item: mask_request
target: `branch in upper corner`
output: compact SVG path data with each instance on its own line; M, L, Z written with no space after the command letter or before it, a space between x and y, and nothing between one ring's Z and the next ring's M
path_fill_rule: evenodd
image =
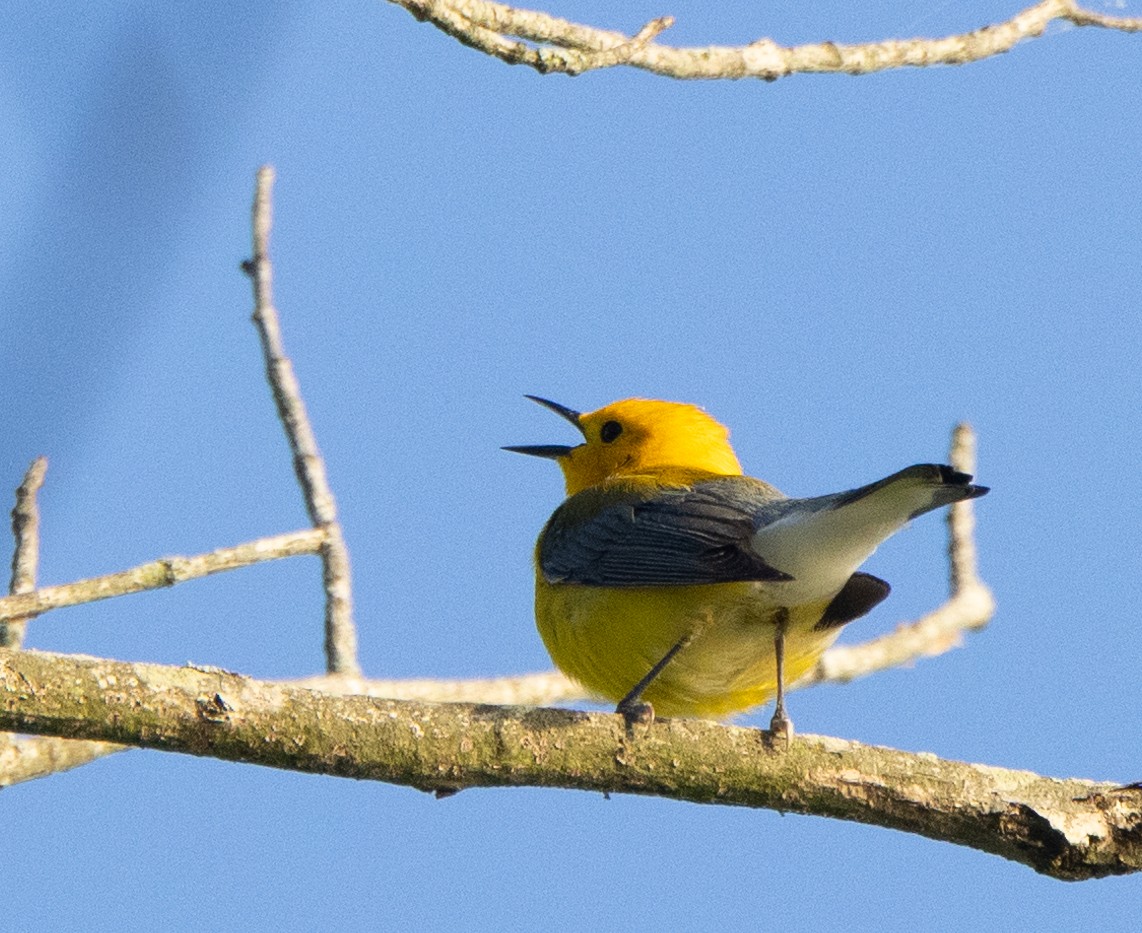
M621 716L560 710L420 703L327 694L248 679L232 673L31 652L0 651L0 728L99 739L291 770L389 782L439 792L481 787L534 786L652 795L670 799L794 811L884 826L971 847L1026 864L1045 875L1074 880L1142 870L1142 788L1081 780L1060 780L815 736L797 736L778 751L763 742L759 731L694 720L661 720L630 733Z
M1053 20L1066 20L1077 26L1092 26L1126 32L1142 31L1142 18L1110 16L1087 11L1072 0L1044 0L999 23L965 33L935 39L919 38L852 44L825 42L784 48L766 37L744 46L679 48L655 44L652 39L674 21L668 16L651 22L633 37L564 20L539 11L520 9L484 0L388 0L471 47L511 64L523 64L543 73L581 74L587 71L624 65L679 79L724 79L759 78L769 81L796 73L824 73L867 74L894 68L962 64L979 61L1008 51L1020 42L1041 36Z
M325 535L322 551L324 589L326 594L325 645L327 671L333 675L358 676L357 639L352 614L352 593L348 551L337 515L335 499L290 359L285 354L279 321L272 294L272 267L269 255L269 245L272 226L272 191L274 176L272 168L265 166L258 171L252 215L253 229L253 258L242 266L252 279L255 299L253 318L261 339L268 381L293 454L295 470L311 520Z

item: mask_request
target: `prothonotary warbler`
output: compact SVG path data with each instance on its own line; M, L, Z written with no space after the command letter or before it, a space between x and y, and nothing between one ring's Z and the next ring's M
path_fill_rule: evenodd
M634 398L618 401L586 414L535 396L527 396L570 421L585 437L579 445L512 446L506 450L554 459L564 471L567 496L541 532L535 552L537 629L558 668L592 692L615 701L628 721L646 721L655 715L724 717L777 697L771 728L790 736L792 727L784 708L784 687L806 673L847 623L864 615L889 594L889 584L858 569L880 543L917 516L942 506L984 495L989 489L971 483L972 477L945 465L919 464L854 490L809 498L788 498L766 482L743 475L725 427L694 405Z

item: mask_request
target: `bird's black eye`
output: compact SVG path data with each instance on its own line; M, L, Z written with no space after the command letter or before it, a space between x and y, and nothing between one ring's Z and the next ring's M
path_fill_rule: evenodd
M621 435L623 428L619 421L611 420L603 424L600 431L600 439L605 443L611 443Z

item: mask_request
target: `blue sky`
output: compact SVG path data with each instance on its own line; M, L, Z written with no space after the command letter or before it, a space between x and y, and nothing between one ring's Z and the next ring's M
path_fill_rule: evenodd
M18 4L0 38L0 410L6 412L0 484L13 490L33 455L47 454L41 581L57 583L301 527L306 519L263 377L245 277L253 171L264 161L277 166L275 280L283 325L337 494L353 560L362 664L372 676L468 677L542 670L549 664L531 619L530 547L563 489L555 466L500 452L500 445L570 441L567 425L521 398L533 392L585 410L633 394L696 402L729 425L745 469L798 496L851 488L914 462L944 459L951 425L967 418L980 434L979 479L994 489L977 507L981 568L1000 605L992 626L949 655L849 685L796 693L790 709L799 729L1059 776L1137 781L1142 655L1138 633L1142 252L1142 38L1063 26L1003 57L971 66L875 75L687 85L632 71L546 78L484 58L387 3L142 4ZM1142 885L1137 877L1065 886L990 856L875 828L802 817L557 791L469 791L442 802L410 790L137 751L5 792L0 803L11 853L6 912L16 929L819 929L1132 929ZM176 664L194 660L262 677L300 677L321 669L321 602L317 561L303 558L45 617L31 626L32 647ZM1016 3L719 4L566 2L555 13L627 31L670 11L673 43L847 41L968 29L1016 11ZM867 568L893 582L893 597L844 636L859 641L937 605L946 591L942 523L929 516L881 548Z

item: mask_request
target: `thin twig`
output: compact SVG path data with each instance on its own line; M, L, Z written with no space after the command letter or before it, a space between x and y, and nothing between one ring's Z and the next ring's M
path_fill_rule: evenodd
M23 737L5 733L0 737L0 786L8 786L79 766L124 749L123 745L46 736ZM16 502L12 512L12 528L15 541L10 588L11 598L20 599L35 595L40 550L38 494L46 475L47 459L42 456L33 461L16 493ZM0 618L0 648L19 649L23 642L27 622L41 611L33 606L32 610Z
M326 539L326 530L314 528L268 537L194 556L172 556L161 558L127 570L62 585L45 587L18 595L0 598L0 623L40 614L52 610L172 586L179 583L268 561L309 554L320 555Z
M724 79L757 78L769 81L796 73L868 74L894 68L966 64L1007 52L1020 42L1041 36L1052 21L1062 19L1078 26L1092 26L1126 32L1142 32L1142 18L1109 16L1085 10L1073 0L1042 0L1005 21L960 34L937 38L894 39L858 44L824 42L784 48L766 37L738 47L717 46L680 48L657 44L652 39L672 22L668 16L652 22L634 37L565 20L540 11L516 8L487 0L389 0L423 21L427 21L464 44L511 64L522 64L542 73L582 74L587 71L624 65L679 79Z
M272 267L269 254L272 213L273 168L265 166L258 171L253 209L253 258L243 266L253 281L255 301L253 320L261 339L267 374L276 406L293 454L294 467L311 520L325 535L322 551L324 588L326 596L325 635L326 666L329 674L357 676L360 672L357 656L357 637L352 615L352 600L349 555L337 515L335 499L327 479L325 466L300 393L300 386L283 345L279 320L272 298Z
M978 565L974 537L975 523L974 510L971 499L953 505L949 510L946 518L948 531L948 554L950 573L950 592L953 597L970 588L982 586L978 573ZM964 422L957 425L953 431L949 456L950 464L961 472L973 476L976 472L976 437L969 423Z
M38 571L39 551L39 516L37 495L43 483L48 465L46 457L40 456L33 461L16 493L16 501L11 514L13 535L15 540L9 593L14 594L24 594L35 590ZM23 644L27 621L36 614L29 612L0 622L0 648L18 648Z

